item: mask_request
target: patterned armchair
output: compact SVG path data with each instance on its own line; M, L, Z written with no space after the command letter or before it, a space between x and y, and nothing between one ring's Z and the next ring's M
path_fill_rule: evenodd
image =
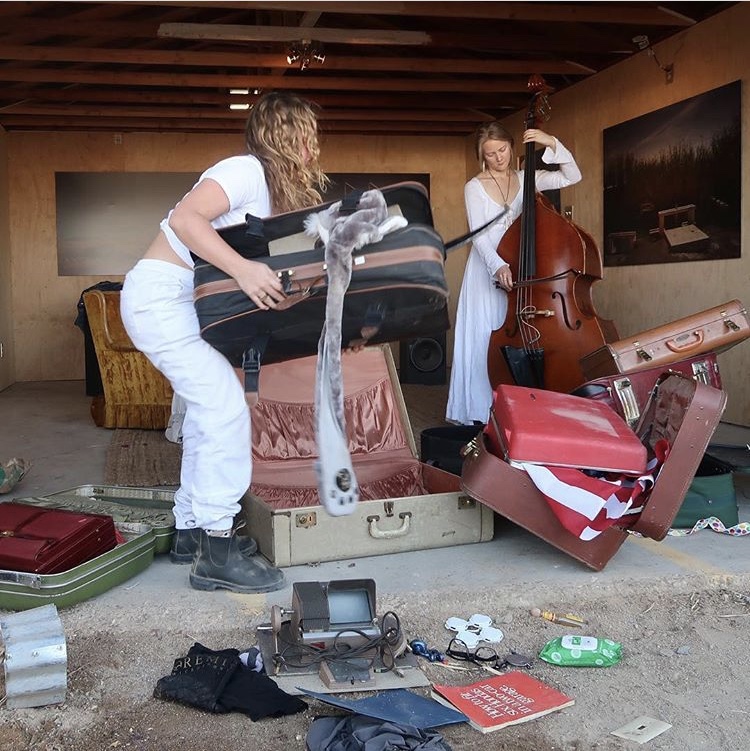
M165 429L170 418L173 392L168 381L133 344L124 328L120 314L120 291L89 290L82 295L102 380L104 395L93 398L91 409L93 420L99 427L116 428Z

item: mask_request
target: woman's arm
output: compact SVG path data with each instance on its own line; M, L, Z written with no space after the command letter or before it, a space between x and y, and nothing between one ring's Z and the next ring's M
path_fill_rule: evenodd
M280 280L272 270L265 264L245 259L223 240L210 222L230 210L230 202L222 187L213 179L208 178L200 181L176 206L169 219L169 225L181 241L197 255L234 278L242 289L259 307L266 309L269 302L280 300L284 297Z
M488 209L491 205L485 193L478 180L474 179L467 183L464 190L465 204L470 231L475 229L493 218ZM498 269L507 264L499 255L497 251L497 245L491 238L490 228L473 237L473 243L485 264L489 276L494 278Z

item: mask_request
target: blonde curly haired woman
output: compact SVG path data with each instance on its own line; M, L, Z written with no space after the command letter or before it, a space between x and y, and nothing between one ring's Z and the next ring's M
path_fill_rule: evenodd
M166 377L187 406L183 426L180 487L175 494L176 531L170 556L175 563L192 563L190 585L201 590L227 589L245 593L274 591L284 586L284 575L261 557L252 538L237 534L234 521L240 510L240 500L251 484L251 441L250 416L242 385L229 361L201 338L193 300L193 253L229 274L260 309L274 308L284 297L279 279L265 264L243 258L222 240L216 229L242 223L248 213L261 218L318 204L327 179L320 170L316 112L312 104L292 94L272 92L262 96L252 108L245 130L247 153L225 159L210 167L161 223L159 232L142 259L126 275L121 295L121 311L126 330L136 345Z

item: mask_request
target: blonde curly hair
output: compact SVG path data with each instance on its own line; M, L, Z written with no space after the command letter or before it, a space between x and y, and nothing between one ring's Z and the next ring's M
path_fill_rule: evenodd
M245 130L245 137L248 151L259 159L263 166L270 193L273 213L276 214L312 206L322 202L321 194L326 188L329 181L319 166L319 149L316 108L312 103L293 94L284 92L270 92L260 97L251 110Z

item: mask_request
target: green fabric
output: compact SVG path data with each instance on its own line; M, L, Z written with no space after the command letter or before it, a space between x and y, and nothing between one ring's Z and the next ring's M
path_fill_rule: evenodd
M13 458L5 462L0 463L0 494L10 492L29 470L30 465L26 460L18 458Z
M727 528L739 523L736 495L732 472L721 474L694 477L683 502L672 524L673 528L692 528L699 520L712 516L718 517Z

